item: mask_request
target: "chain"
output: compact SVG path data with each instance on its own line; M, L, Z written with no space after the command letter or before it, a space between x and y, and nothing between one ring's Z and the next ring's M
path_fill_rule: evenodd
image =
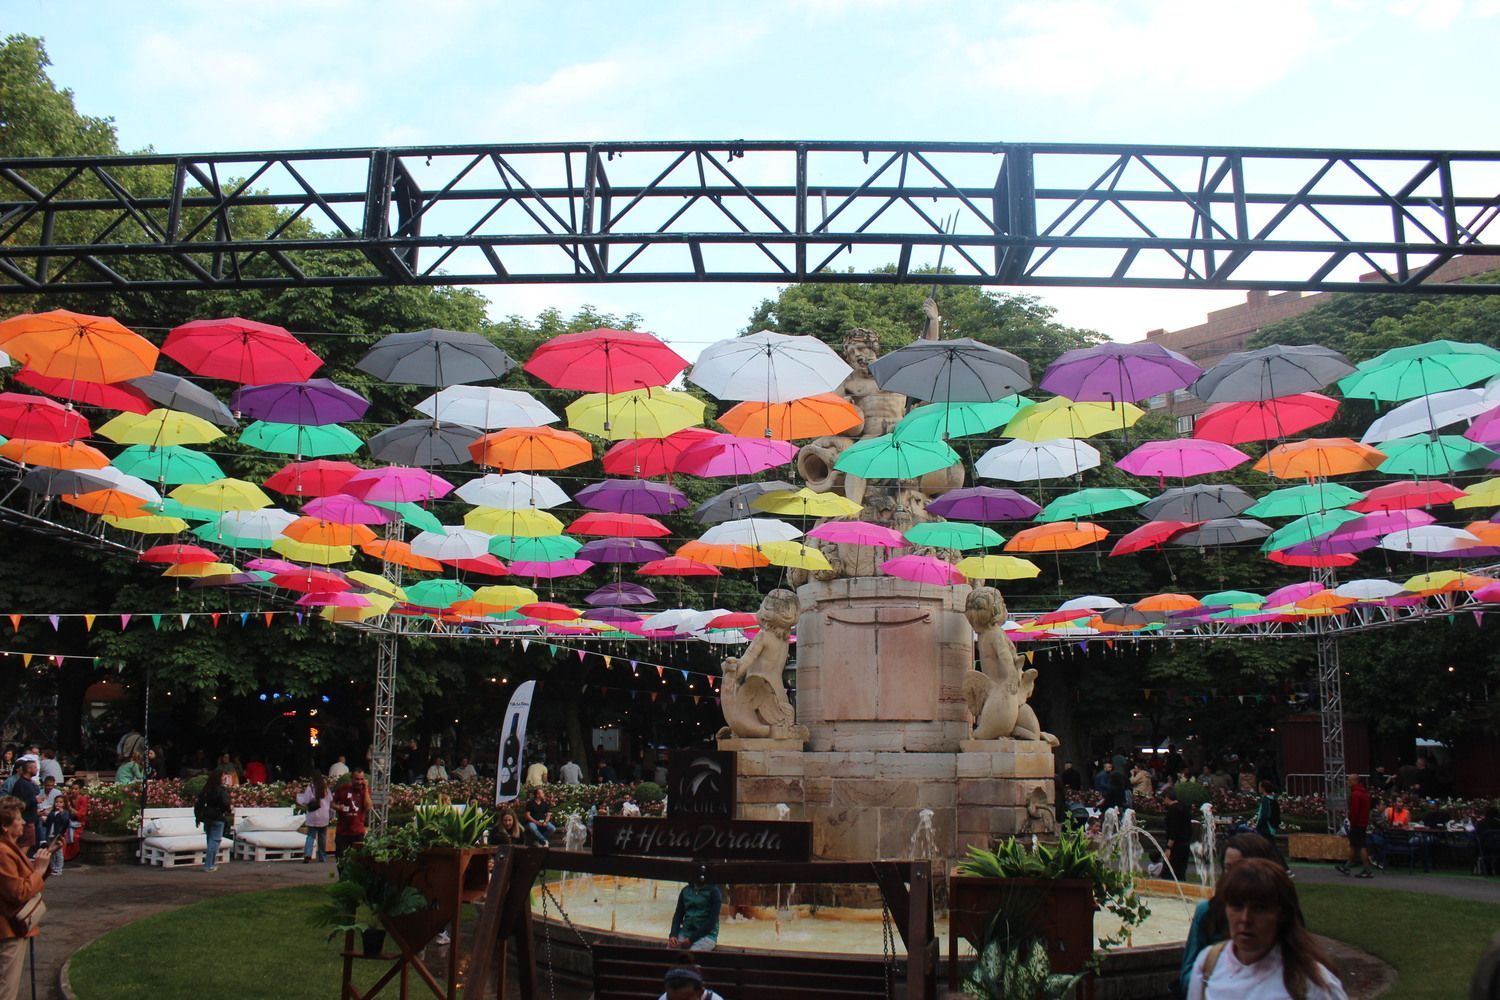
M581 944L586 948L592 947L589 941L578 929L573 923L564 909L561 903L556 900L547 884L543 880L542 888L547 899L551 899L566 925L575 935Z
M882 937L884 968L886 983L886 995L888 999L894 996L895 949L890 910L882 892ZM908 962L913 959L908 955Z
M554 963L552 958L551 937L551 923L548 917L548 900L552 898L545 881L545 871L538 874L544 893L542 904L542 915L544 935L544 959L547 969L549 996L550 1000L556 1000ZM562 913L560 905L558 911Z

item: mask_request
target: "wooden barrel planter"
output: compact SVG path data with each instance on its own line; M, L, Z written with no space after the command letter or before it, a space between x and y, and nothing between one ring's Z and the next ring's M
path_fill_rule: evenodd
M421 951L439 932L452 925L456 932L462 904L482 899L488 882L490 858L497 852L493 847L474 848L432 848L424 851L413 861L369 862L370 869L390 882L415 888L428 900L428 908L416 913L384 919L387 929L408 951Z
M998 878L954 875L949 878L949 983L958 982L957 961L957 941L961 936L977 950L981 947L988 922L997 910L1020 902L1020 907L1031 910L1026 927L1042 939L1053 970L1059 973L1082 972L1092 957L1095 940L1093 926L1095 906L1092 883L1085 880Z
M117 835L105 835L83 830L79 859L82 864L97 865L133 864L138 862L139 837L133 834Z

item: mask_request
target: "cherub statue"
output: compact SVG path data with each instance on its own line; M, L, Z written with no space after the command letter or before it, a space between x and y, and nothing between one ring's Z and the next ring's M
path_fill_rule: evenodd
M793 738L806 733L795 726L795 713L782 684L782 675L789 653L789 635L799 615L798 599L790 590L776 589L766 595L757 613L760 630L743 655L724 659L720 704L727 724L717 735L721 738Z
M965 615L976 633L980 670L966 675L963 686L965 702L974 720L974 738L978 740L1004 739L1043 740L1054 746L1058 744L1056 737L1042 730L1033 710L1027 703L1033 691L1037 673L1035 669L1021 670L1015 646L1002 630L1007 611L1003 597L994 587L980 587L971 592L966 602Z

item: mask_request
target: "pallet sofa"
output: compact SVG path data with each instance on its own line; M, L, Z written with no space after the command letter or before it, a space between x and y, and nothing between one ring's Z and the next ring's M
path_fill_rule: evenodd
M294 814L292 807L246 807L235 810L234 842L231 855L234 860L255 861L301 861L305 845L304 814Z
M225 832L214 864L221 864L230 860L261 861L295 861L301 859L305 840L302 815L295 814L291 807L241 807L234 811L234 828ZM151 808L143 811L141 826L142 840L138 856L142 863L169 868L203 864L207 844L204 830L195 823L192 807L176 808Z

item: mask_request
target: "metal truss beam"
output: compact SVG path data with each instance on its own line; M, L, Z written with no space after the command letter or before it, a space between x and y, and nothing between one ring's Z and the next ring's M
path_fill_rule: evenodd
M1437 269L1458 255L1500 256L1490 225L1500 213L1500 152L929 142L688 141L447 146L0 160L0 293L330 286L664 282L928 282L941 253L940 284L977 285L1465 292L1500 293L1500 282L1426 284Z
M400 639L396 634L381 634L378 644L370 782L373 809L370 818L370 830L376 834L383 833L387 824L392 778L392 765L394 737L396 672Z

